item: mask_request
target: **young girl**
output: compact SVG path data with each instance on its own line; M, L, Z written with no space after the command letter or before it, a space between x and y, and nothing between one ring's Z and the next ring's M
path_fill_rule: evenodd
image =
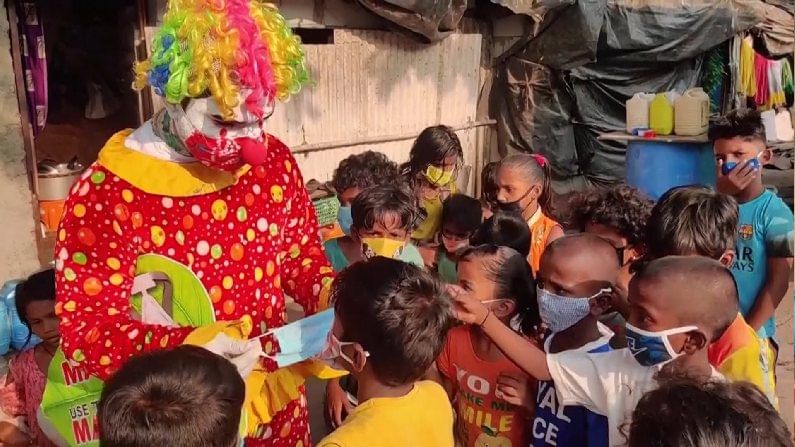
M457 326L449 332L445 346L436 364L437 371L430 371L429 376L441 383L450 393L457 406L457 437L460 445L466 447L491 445L524 446L531 444L531 421L535 383L504 355L476 325ZM491 245L468 248L462 253L458 266L459 286L481 299L499 319L521 333L532 334L540 321L532 276L525 258L513 249Z
M528 259L534 274L539 270L541 256L545 247L552 241L565 235L561 225L549 217L552 195L549 163L543 156L535 154L515 154L504 158L497 167L498 205L501 209L509 211L518 211L526 221L531 231L531 238L530 255Z
M496 176L498 162L488 162L483 168L481 175L481 189L482 191L480 200L484 219L489 219L497 210L498 203L497 198L499 188L497 187Z
M424 218L412 234L412 238L421 245L432 244L441 224L442 202L451 194L456 192L455 182L459 169L463 162L463 152L459 139L453 130L449 126L440 125L427 128L423 130L415 141L410 152L408 161L401 167L402 173L411 186L424 213Z
M0 445L21 445L54 446L43 434L37 423L37 413L42 400L48 367L60 343L59 320L55 313L55 278L53 268L34 274L18 285L15 292L16 307L21 321L29 328L31 332L41 338L42 342L33 348L18 354L11 359L7 376L0 383L0 407L4 413L13 417L25 417L28 429L26 434L8 422L0 422Z

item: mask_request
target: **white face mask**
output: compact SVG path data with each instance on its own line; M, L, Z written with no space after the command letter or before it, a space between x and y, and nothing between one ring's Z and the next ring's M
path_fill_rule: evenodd
M446 252L449 254L454 254L461 250L466 249L469 245L469 240L451 241L443 236L442 235L442 242Z

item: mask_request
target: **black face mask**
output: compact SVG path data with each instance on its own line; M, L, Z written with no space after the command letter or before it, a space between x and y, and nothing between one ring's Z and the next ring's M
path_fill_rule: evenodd
M529 205L529 204L524 207L521 207L520 203L530 192L532 188L529 188L520 198L514 201L510 202L497 202L497 208L501 211L509 213L516 213L521 215Z
M511 202L498 202L497 205L498 210L508 213L521 214L522 210L519 204L519 200Z

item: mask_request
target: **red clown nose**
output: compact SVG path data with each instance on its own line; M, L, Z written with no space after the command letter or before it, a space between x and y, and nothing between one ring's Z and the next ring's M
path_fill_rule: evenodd
M246 137L242 137L234 139L239 145L241 149L240 155L245 162L246 163L252 166L262 165L266 161L267 155L267 149L265 143Z

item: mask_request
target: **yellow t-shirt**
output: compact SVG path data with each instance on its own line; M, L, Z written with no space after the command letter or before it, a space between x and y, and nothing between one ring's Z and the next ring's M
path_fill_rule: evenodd
M368 400L355 408L347 417L342 425L319 443L318 447L454 447L453 428L453 411L447 395L443 388L435 382L421 381L416 383L413 389L403 397L395 398L376 398Z

